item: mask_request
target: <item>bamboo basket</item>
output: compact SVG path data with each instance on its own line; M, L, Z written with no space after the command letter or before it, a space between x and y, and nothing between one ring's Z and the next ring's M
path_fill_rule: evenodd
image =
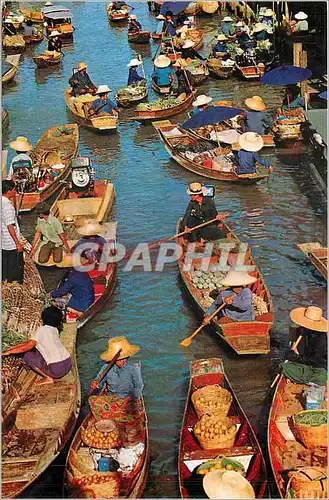
M191 397L194 408L199 419L205 414L212 415L221 416L226 417L228 413L231 406L232 400L232 396L230 392L218 385L210 385L199 389L194 392ZM210 404L205 404L205 402L199 400L204 399L210 402ZM217 403L217 409L215 404L215 403Z
M117 118L113 118L105 116L102 117L94 118L91 119L92 125L96 128L113 128L113 129L117 128Z
M290 490L293 489L295 498L316 499L328 498L328 487L327 472L325 468L304 467L289 473L289 479L286 490L285 498L291 498Z
M307 448L318 447L328 447L328 428L327 423L319 426L311 426L303 425L297 422L296 419L297 416L303 414L316 413L314 412L320 413L327 414L327 410L305 410L293 416L293 424L296 431L298 437L303 443Z
M218 417L214 415L207 415L205 414L194 427L194 433L199 441L200 445L203 450L212 450L227 449L233 448L237 431L237 427L235 423L230 418L224 417ZM233 427L234 431L228 434L216 434L209 432L201 434L202 428L210 424L210 423L214 423L218 425L222 425L224 424L228 427Z
M92 471L87 475L75 477L67 470L67 477L69 485L74 488L95 490L94 489L102 486L106 491L106 498L118 498L120 490L120 474L116 472L104 472Z

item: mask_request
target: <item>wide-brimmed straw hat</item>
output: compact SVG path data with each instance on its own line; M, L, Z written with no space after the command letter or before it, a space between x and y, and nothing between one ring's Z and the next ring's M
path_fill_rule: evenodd
M217 38L218 41L226 41L229 39L222 33L218 35Z
M229 287L232 286L245 286L253 283L258 280L257 279L246 272L244 271L237 271L233 269L231 269L227 274L220 282L221 285Z
M104 94L109 92L113 92L112 91L108 86L109 85L100 85L97 90L96 93L97 94Z
M133 20L137 20L137 16L134 14L130 15L129 18Z
M324 318L322 309L318 307L312 306L307 307L302 307L293 309L290 313L290 317L292 321L298 325L302 326L309 329L321 332L328 332L328 322L326 318Z
M256 152L260 151L263 147L264 144L262 136L256 133L252 132L247 132L243 134L242 134L239 139L239 145L244 149L247 151L252 152Z
M233 20L231 17L227 16L225 16L222 21L225 22L232 22Z
M127 67L131 67L138 66L142 64L142 61L138 60L140 59L134 58L132 59L131 59L129 63L128 62Z
M53 3L49 1L48 1L43 5L47 7L48 6L53 6Z
M259 111L264 111L266 108L266 106L264 102L263 101L262 97L258 96L254 96L251 98L247 98L245 101L246 106L252 110Z
M78 71L80 71L87 68L87 66L85 62L79 62L77 66Z
M61 34L59 31L55 30L53 31L49 34L49 38L50 37L60 36Z
M32 145L29 143L27 138L23 136L18 136L14 141L10 142L10 147L16 151L25 152L29 151L32 149Z
M104 233L104 228L97 220L93 219L86 219L83 224L83 225L77 228L77 229L78 234L85 236L90 236L99 235Z
M195 44L196 43L189 39L187 40L186 40L182 47L184 49L190 48L194 47Z
M201 195L205 194L206 190L199 182L194 182L189 184L189 188L187 190L187 194L192 195Z
M119 337L114 337L108 341L108 346L107 350L103 352L100 356L101 359L105 361L111 361L121 348L121 353L118 359L123 359L132 356L137 353L140 349L140 347L129 343L125 336L117 336Z
M295 19L300 20L306 20L308 17L308 15L302 11L301 11L294 15Z
M253 488L249 481L243 477L240 473L233 471L225 471L224 473L218 470L215 470L208 473L203 479L203 487L207 496L211 499L240 499L255 498L255 493Z
M217 138L219 142L223 142L226 144L232 144L237 143L241 135L242 134L238 133L235 129L227 129L216 133L216 138Z
M267 29L267 26L263 23L256 23L254 27L253 28L253 32L255 33L260 32Z
M266 9L264 13L264 16L267 17L271 17L275 16L275 12L271 9Z
M212 101L212 98L209 96L203 95L199 95L196 100L191 104L195 107L196 107L208 104Z
M164 55L159 55L154 61L154 65L159 68L165 68L171 65L171 61L168 57Z

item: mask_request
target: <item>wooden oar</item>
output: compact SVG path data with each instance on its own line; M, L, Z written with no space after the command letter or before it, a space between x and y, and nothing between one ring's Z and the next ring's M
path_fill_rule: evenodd
M295 341L291 347L291 350L293 350L297 348L303 337L301 334L296 341ZM272 389L275 385L281 374L279 373L278 373L270 386L270 389ZM283 363L287 363L289 361L287 360Z
M141 66L143 75L143 77L146 81L146 78L144 66L142 56L140 53L138 56L138 60L142 61L141 62Z

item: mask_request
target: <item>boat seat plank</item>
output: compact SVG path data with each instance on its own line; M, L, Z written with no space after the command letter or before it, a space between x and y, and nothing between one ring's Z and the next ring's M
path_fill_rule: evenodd
M152 122L152 124L156 130L160 130L165 127L172 126L173 126L173 123L169 120L159 120L161 121L156 121Z
M228 448L224 448L216 450L193 450L183 453L183 460L207 460L213 458L219 454L222 454L226 456L240 456L249 455L255 451L252 446L239 446L241 447Z
M19 430L49 428L61 428L67 419L71 404L70 399L65 403L57 403L53 405L46 404L40 405L33 405L29 404L26 406L22 406L17 412L16 422L15 425Z
M96 214L97 213L100 202L99 198L88 198L88 204L85 199L66 199L57 201L57 206L59 214L59 218L62 219L66 216L73 216L71 217L78 216L83 215L83 216Z

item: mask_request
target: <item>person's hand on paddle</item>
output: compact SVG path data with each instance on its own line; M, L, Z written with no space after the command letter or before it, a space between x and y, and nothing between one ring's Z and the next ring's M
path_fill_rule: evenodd
M216 219L220 221L221 220L222 220L226 218L231 214L228 213L224 213L226 214L218 214L216 217Z
M227 297L223 298L223 302L228 305L234 304L233 303L234 297L232 296Z
M90 390L92 390L92 391L96 390L98 385L97 382L93 381L90 383Z
M272 173L274 170L274 166L272 165L271 164L268 168L269 173Z
M21 243L17 242L16 244L16 248L18 252L23 252L23 245L22 247Z

